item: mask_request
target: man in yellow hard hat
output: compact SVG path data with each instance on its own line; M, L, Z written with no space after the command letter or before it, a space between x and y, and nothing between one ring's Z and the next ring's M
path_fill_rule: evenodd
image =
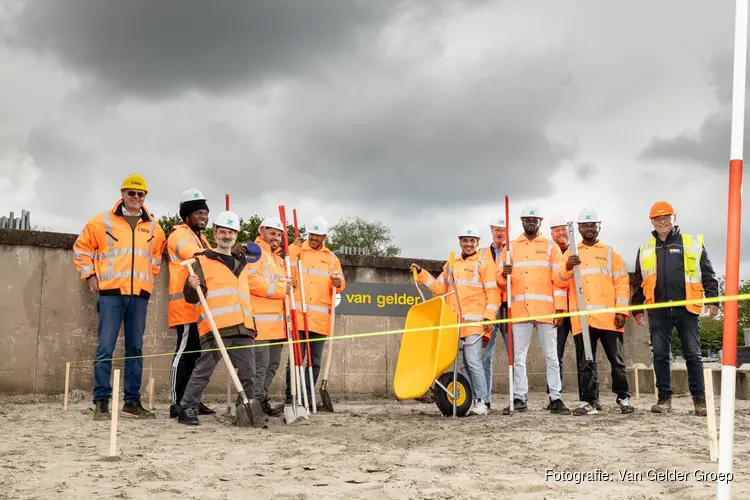
M140 400L140 389L142 377L142 347L149 299L153 291L154 282L160 270L162 253L166 243L165 235L158 222L144 206L149 187L141 175L131 174L121 184L121 197L111 209L100 213L89 220L74 244L74 262L80 279L86 282L91 292L98 295L97 310L99 316L98 327L98 342L94 372L93 401L95 405L94 420L110 420L109 401L113 395L110 382L112 365L111 360L121 326L124 322L125 349L124 376L124 403L122 410L124 416L135 418L155 418L154 414L142 407Z
M695 415L707 416L700 336L700 317L704 295L708 298L719 297L719 283L703 243L703 235L684 234L676 224L676 213L672 205L665 201L658 201L652 206L649 217L654 228L651 238L639 248L635 262L635 269L631 290L631 305L675 302L693 300L698 302L680 306L652 309L648 310L648 323L650 331L658 396L657 402L650 410L655 413L671 412L671 375L670 358L673 328L677 330L682 352L687 366L689 389L693 399ZM646 327L643 311L633 310L633 317L640 326ZM712 318L718 315L719 307L711 303L707 307Z

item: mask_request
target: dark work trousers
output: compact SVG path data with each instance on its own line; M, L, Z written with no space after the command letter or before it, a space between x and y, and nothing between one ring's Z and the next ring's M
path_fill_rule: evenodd
M681 345L682 353L686 363L689 387L692 398L705 397L705 390L703 374L703 364L700 343L700 321L699 316L688 312L684 307L680 308L675 307L648 311L648 322L651 338L658 394L659 398L672 397L670 358L673 328L677 330Z
M323 339L328 337L315 332L309 332L310 343L309 343L312 360L314 386L317 383L321 365L321 360L325 342L324 340L311 341L315 339ZM309 371L306 365L307 353L307 343L304 342L305 336L305 331L299 332L301 342L299 344L301 350L307 396L308 404L312 405L311 392L314 387L310 387L309 375ZM291 382L289 366L287 363L286 376L286 397L291 399Z
M596 361L597 343L600 342L611 365L612 390L619 399L629 398L629 387L624 358L624 347L623 334L616 331L606 330L589 327L592 356ZM586 360L582 333L574 336L574 340L576 348L576 357L578 366L580 401L591 403L599 399L599 387L596 367L586 367Z
M570 317L565 317L561 326L557 327L557 353L559 365L560 380L563 381L563 358L567 339L571 332L571 321ZM547 394L549 394L549 388L547 385ZM579 389L579 398L580 396L580 387Z
M211 376L219 363L224 363L221 352L212 334L209 334L201 344L202 349L208 350L208 352L203 352L197 362L180 402L180 406L197 410L204 390L208 384ZM247 336L237 336L233 337L221 337L233 366L237 371L238 377L248 399L255 399L254 381L255 365L254 348L245 347L254 345L254 338ZM242 399L238 393L237 404L242 404ZM232 347L236 349L228 349Z
M193 351L200 351L200 338L196 322L189 325L177 325L175 328L177 335L176 350L172 361L170 378L172 402L173 405L178 405L182 398L187 384L194 369L195 365L201 354L202 353Z

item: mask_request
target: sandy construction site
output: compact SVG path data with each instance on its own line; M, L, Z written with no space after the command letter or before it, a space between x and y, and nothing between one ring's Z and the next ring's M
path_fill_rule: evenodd
M605 393L605 413L589 417L555 416L542 409L545 394L532 394L529 413L501 416L499 409L486 417L468 417L454 420L440 416L435 404L381 400L334 402L337 413L316 413L310 421L287 427L282 417L270 420L268 429L235 428L225 420L226 402L209 401L218 416L202 417L202 426L183 426L169 419L166 400L156 403L157 420L141 421L119 418L118 456L108 457L110 422L93 422L87 393L76 391L66 413L59 398L35 403L16 398L0 399L0 490L4 499L91 498L156 499L190 498L195 500L266 498L389 499L538 498L709 499L715 496L715 484L700 475L716 472L716 464L710 463L706 420L693 415L689 397L674 398L675 411L668 417L647 412L653 399L646 395L634 400L638 412L623 416ZM750 498L749 430L750 401L737 401L734 488L734 498ZM496 406L505 403L495 396Z

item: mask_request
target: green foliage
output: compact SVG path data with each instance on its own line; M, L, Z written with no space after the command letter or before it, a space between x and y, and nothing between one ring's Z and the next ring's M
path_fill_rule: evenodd
M390 229L384 224L378 220L370 222L358 216L340 220L330 229L326 244L331 249L335 251L344 246L364 248L368 249L371 255L384 256L398 256L402 249L392 244L393 238Z
M238 235L237 241L241 243L253 242L258 236L258 229L265 218L255 214L247 220L240 218L240 231ZM177 215L165 215L160 218L159 222L163 229L167 237L176 225L182 223L182 219ZM204 230L204 234L212 246L215 245L212 226ZM293 224L287 224L287 232L290 245L295 238L295 233ZM304 239L306 235L306 231L305 226L299 226L300 237Z

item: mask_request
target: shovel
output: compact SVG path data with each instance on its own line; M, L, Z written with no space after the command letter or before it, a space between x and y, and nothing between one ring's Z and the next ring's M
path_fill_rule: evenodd
M329 347L321 385L320 392L324 410L328 412L334 412L334 409L330 395L327 389L329 369L331 364L333 343L331 341L334 335L336 298L336 289L332 287L331 296L331 313L329 331Z
M201 286L197 290L203 309L211 326L215 340L220 350L230 376L241 399L242 403L236 406L236 417L235 422L238 427L265 427L265 415L259 401L255 399L248 399L246 394L230 359L206 301ZM195 275L192 265L195 259L191 258L180 263L180 265L187 267L188 271L191 276Z

